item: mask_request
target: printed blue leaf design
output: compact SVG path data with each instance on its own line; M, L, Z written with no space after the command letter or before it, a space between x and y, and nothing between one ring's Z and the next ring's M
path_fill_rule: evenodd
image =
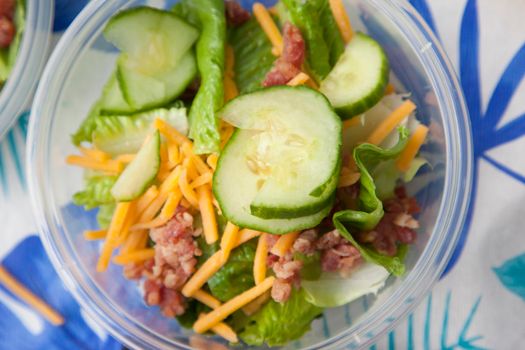
M437 33L436 27L432 14L428 5L425 0L409 0L412 5L418 12L423 18L433 32L438 36L438 31Z
M423 322L418 323L414 321L415 318L413 313L408 316L407 324L406 347L407 350L421 349L428 350L440 349L441 350L486 350L478 344L484 337L480 335L469 336L470 330L473 323L481 302L481 297L477 298L470 308L464 321L460 324L460 328L453 333L449 322L450 318L450 314L455 310L451 308L452 291L448 291L446 295L444 306L442 311L443 317L441 323L432 322L435 318L436 308L434 302L434 297L432 293L427 296ZM388 333L388 337L381 342L370 347L369 350L385 349L385 342L389 350L394 350L398 347L395 341L399 328ZM421 332L420 342L416 342L414 335L416 331ZM438 340L430 335L440 334L439 342L435 342ZM458 334L456 338L450 339L450 334Z
M500 122L518 87L525 76L525 43L518 51L510 61L499 80L491 96L486 110L482 112L479 59L479 30L477 0L468 0L461 21L459 51L460 55L459 72L460 80L469 110L473 136L475 160L470 204L463 229L456 248L443 275L447 274L454 266L460 256L467 238L472 219L477 192L479 165L479 161L483 159L500 171L525 185L525 177L494 159L488 156L487 152L494 148L522 137L525 133L525 114L513 119L508 123L497 129ZM410 0L412 4L420 13L434 31L436 31L426 0Z
M63 326L55 327L35 313L14 295L0 285L0 350L28 350L39 349L54 350L73 349L96 350L121 350L121 345L109 336L102 339L89 328L80 312L80 308L74 299L66 290L49 261L38 236L30 236L19 244L2 262L3 266L16 278L29 289L45 301L62 315L66 321ZM20 316L20 310L33 315L33 319L39 320L36 325L38 329L29 329ZM19 312L15 312L18 308Z
M493 270L496 274L503 285L510 291L518 296L525 301L525 254L522 254L506 261L504 264L499 267L494 267Z

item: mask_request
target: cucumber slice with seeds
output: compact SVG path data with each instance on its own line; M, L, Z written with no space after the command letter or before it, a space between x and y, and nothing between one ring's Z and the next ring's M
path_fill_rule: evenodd
M195 58L191 48L199 36L199 31L171 12L145 7L138 7L119 13L110 20L104 30L104 37L122 51L118 61L118 69L117 76L121 90L126 101L134 110L142 110L154 108L170 102L180 95L195 76L197 71Z
M151 138L143 145L133 160L123 171L111 189L111 193L117 201L130 201L135 199L143 194L155 179L160 167L160 133L156 130Z
M219 113L222 118L241 129L237 131L222 152L214 179L214 192L226 216L233 221L242 222L241 226L250 227L265 225L265 219L291 219L296 218L308 221L317 221L306 217L315 216L329 206L337 184L334 179L339 174L341 145L341 122L324 96L311 89L304 87L287 87L281 86L262 90L238 97L223 108ZM266 227L266 232L275 232L279 227ZM286 227L294 227L292 222Z
M213 192L218 201L224 216L233 223L239 226L274 234L284 234L313 227L319 224L330 212L333 200L333 195L328 203L314 214L297 218L281 219L266 219L258 217L250 213L250 203L257 193L257 187L258 177L254 176L245 160L245 147L257 132L247 130L236 130L221 154L213 180Z
M343 119L347 119L365 112L379 102L383 96L388 82L389 66L387 57L381 46L374 40L370 37L362 33L357 33L350 43L346 46L345 50L332 70L325 79L321 82L320 90L329 100Z

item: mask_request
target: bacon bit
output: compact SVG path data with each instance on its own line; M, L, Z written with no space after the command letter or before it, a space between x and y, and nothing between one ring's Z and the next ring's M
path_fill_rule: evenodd
M0 0L0 48L5 48L9 47L12 42L14 38L16 33L16 29L13 20L15 9L15 0Z
M283 33L283 54L274 63L273 67L267 75L263 82L263 86L268 87L278 85L285 85L301 72L301 68L304 62L305 56L305 43L300 31L297 27L288 22L284 24Z
M251 16L249 12L244 9L237 1L233 0L225 0L225 6L226 16L228 23L233 26L238 26L244 23L249 20Z
M314 253L315 249L314 243L317 238L317 232L313 229L303 231L300 235L295 241L293 245L293 251L295 251L304 254L310 254Z
M291 294L292 289L292 285L286 281L285 280L277 279L274 283L271 290L271 298L277 302L282 303L288 300Z
M390 256L396 256L398 243L405 244L410 244L414 243L417 237L415 229L419 228L419 222L411 215L421 211L415 198L408 197L404 188L397 188L395 192L396 197L384 202L385 214L379 223L372 231L366 232L361 232L356 235L358 242L371 244L379 253Z
M202 254L193 236L193 217L180 205L176 213L170 221L164 226L150 230L150 237L155 243L155 259L146 263L142 269L138 266L125 267L125 275L129 278L140 278L140 274L147 277L144 286L144 299L148 305L159 305L163 314L167 317L172 317L184 313L185 307L185 300L180 290L195 270L197 263L196 257Z

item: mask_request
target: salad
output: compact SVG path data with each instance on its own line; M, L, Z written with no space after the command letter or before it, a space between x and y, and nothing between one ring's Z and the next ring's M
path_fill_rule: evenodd
M354 32L341 0L282 0L270 9L257 2L249 12L234 1L210 0L181 0L170 12L144 6L125 10L112 17L104 29L104 37L120 50L114 69L88 115L71 139L81 154L68 156L67 163L85 168L85 188L72 197L75 203L89 209L97 208L100 230L84 232L85 238L100 243L101 250L96 270L103 274L110 263L122 265L125 278L137 280L146 304L158 308L164 317L177 318L180 324L198 333L217 334L232 343L277 346L301 337L326 308L342 306L364 295L378 292L390 276L401 276L405 271L404 258L417 237L419 204L404 188L427 162L420 153L429 129L415 118L416 107L407 94L398 94L389 82L389 60L379 43L364 33Z
M13 67L16 59L25 23L25 0L0 0L0 85L3 85L8 78Z

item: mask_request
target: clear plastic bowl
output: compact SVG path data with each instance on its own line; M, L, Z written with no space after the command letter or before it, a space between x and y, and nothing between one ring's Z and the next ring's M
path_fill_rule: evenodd
M48 49L50 44L53 21L53 17L54 5L52 0L26 1L26 16L25 27L19 49L17 58L15 64L7 81L0 93L0 138L7 132L26 106L32 97L45 64L48 56Z
M36 95L31 120L27 162L32 202L44 245L55 267L66 285L89 315L105 327L113 336L131 348L152 349L188 348L192 345L208 349L221 340L208 340L180 327L176 321L161 317L158 308L145 307L135 282L125 280L119 267L113 266L105 273L96 273L95 266L100 245L83 240L82 230L95 227L94 214L71 205L71 195L82 187L82 171L65 164L65 156L75 151L69 137L76 129L99 94L104 83L113 69L116 53L103 39L101 32L107 20L118 10L145 2L125 0L92 1L62 37L47 66ZM472 176L472 157L471 138L466 108L458 82L451 66L435 38L414 9L406 1L364 0L346 1L353 25L358 29L368 32L382 44L390 58L397 88L402 91L410 91L418 107L418 116L431 126L431 137L435 146L426 150L435 162L443 164L412 182L409 190L417 194L423 208L420 218L421 228L417 244L411 249L407 259L408 273L401 278L392 278L378 296L369 296L344 307L327 310L323 317L313 322L312 330L301 339L283 348L333 349L366 347L390 329L413 309L440 276L454 248L461 229L467 208ZM166 1L146 1L149 5L166 6Z

